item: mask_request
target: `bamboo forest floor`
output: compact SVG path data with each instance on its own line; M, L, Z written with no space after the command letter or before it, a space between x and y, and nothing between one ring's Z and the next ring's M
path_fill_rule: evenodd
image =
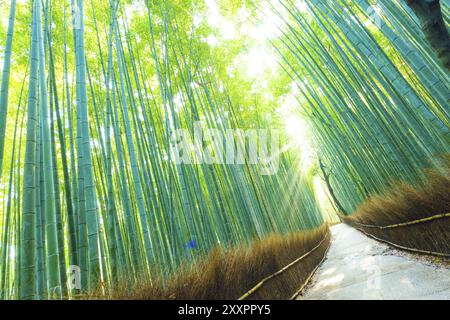
M418 256L393 249L387 245L374 240L364 235L355 229L344 224L340 224L331 228L332 236L332 243L326 259L312 279L304 295L297 299L331 299L335 300L390 299L450 299L450 270L446 262L438 263L423 256Z

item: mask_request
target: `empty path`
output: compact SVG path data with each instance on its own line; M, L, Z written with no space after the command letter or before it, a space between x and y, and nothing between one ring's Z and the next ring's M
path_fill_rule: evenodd
M413 255L395 250L384 244L367 237L355 229L343 224L339 224L331 228L332 234L332 242L326 259L312 279L304 295L297 299L440 299L450 299L450 269L443 266L437 266L421 258L417 258Z

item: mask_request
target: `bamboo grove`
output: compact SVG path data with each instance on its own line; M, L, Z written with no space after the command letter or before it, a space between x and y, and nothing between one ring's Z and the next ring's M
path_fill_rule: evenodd
M125 281L134 282L166 277L181 264L207 253L214 247L234 245L275 233L283 234L317 227L323 223L310 178L299 176L294 155L281 154L279 172L275 175L262 175L256 164L233 165L209 164L178 165L171 160L172 130L184 128L194 135L194 122L225 132L227 128L241 128L245 124L224 90L220 90L211 68L198 61L194 47L182 42L177 33L178 26L171 6L163 1L146 1L145 6L145 44L147 57L143 58L137 39L130 31L123 4L113 0L107 7L107 22L96 19L99 9L91 1L36 1L20 4L28 10L31 29L29 60L17 105L8 104L8 87L13 40L21 36L14 32L16 1L10 2L10 19L4 60L2 90L2 119L2 141L3 182L7 182L2 209L0 298L41 299L67 297ZM94 42L86 46L84 18L91 18L95 31ZM81 287L70 287L71 278L78 270L81 276ZM5 147L5 137L10 135L10 126L15 133ZM52 20L56 11L60 20ZM93 51L96 59L87 59ZM11 114L16 117L11 124Z
M221 143L235 150L246 149L245 142L228 135L229 129L268 129L277 125L258 113L263 109L245 109L235 95L252 96L251 92L218 72L221 56L209 56L192 31L195 20L184 9L201 1L136 0L139 19L131 19L129 7L134 1L62 0L12 0L2 6L1 16L9 16L0 35L2 58L0 101L0 299L25 299L72 298L88 292L101 292L122 282L136 283L168 278L182 267L204 257L216 247L225 248L247 244L275 233L285 235L322 226L329 212L324 212L316 182L318 176L323 175L336 210L349 215L370 195L383 192L391 180L417 182L423 179L422 168L441 168L439 155L450 152L448 70L442 65L421 30L417 19L407 4L396 0L370 0L238 1L258 12L259 4L267 5L269 10L260 15L270 14L277 27L277 37L268 39L283 75L272 78L273 83L293 84L296 111L308 122L314 144L314 164L306 169L301 152L284 147L277 153L279 169L275 175L262 174L262 164L249 162L230 164L202 159L199 149L212 150ZM174 134L179 129L193 137L200 128L215 128L220 134L218 139L203 137L201 143L185 149L190 164L176 163L174 151L181 144ZM442 8L448 24L448 6ZM288 138L281 137L284 146L289 146Z
M404 1L378 0L375 7L371 1L337 1L315 0L306 2L303 11L291 1L283 1L274 7L283 23L289 26L282 31L282 44L277 44L279 54L285 62L285 70L289 72L299 91L300 104L313 129L323 170L329 177L329 187L334 194L334 199L342 214L351 214L368 196L386 192L390 182L397 181L420 183L425 179L422 168L433 168L446 174L441 156L449 152L450 119L448 106L450 95L448 71L435 54L421 31L417 18ZM444 1L443 11L449 10Z

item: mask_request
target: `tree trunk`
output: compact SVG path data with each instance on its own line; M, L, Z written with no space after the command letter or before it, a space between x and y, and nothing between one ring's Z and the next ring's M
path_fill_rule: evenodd
M426 38L446 69L450 71L450 35L443 19L439 0L405 0L406 2L411 8L419 19L421 26Z
M329 174L326 173L325 167L321 159L319 159L319 165L325 180L329 193L338 209L340 214L348 215L348 213L337 198L332 187L330 182L330 178Z

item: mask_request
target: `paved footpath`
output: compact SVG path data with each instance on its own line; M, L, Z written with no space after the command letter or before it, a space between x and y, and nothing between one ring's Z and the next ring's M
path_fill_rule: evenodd
M297 299L333 299L337 300L348 299L352 300L367 299L441 299L450 300L450 271L448 267L434 265L422 258L417 258L413 255L395 250L384 244L370 238L355 229L343 224L331 227L332 235L332 242L326 259L312 279L304 295Z

